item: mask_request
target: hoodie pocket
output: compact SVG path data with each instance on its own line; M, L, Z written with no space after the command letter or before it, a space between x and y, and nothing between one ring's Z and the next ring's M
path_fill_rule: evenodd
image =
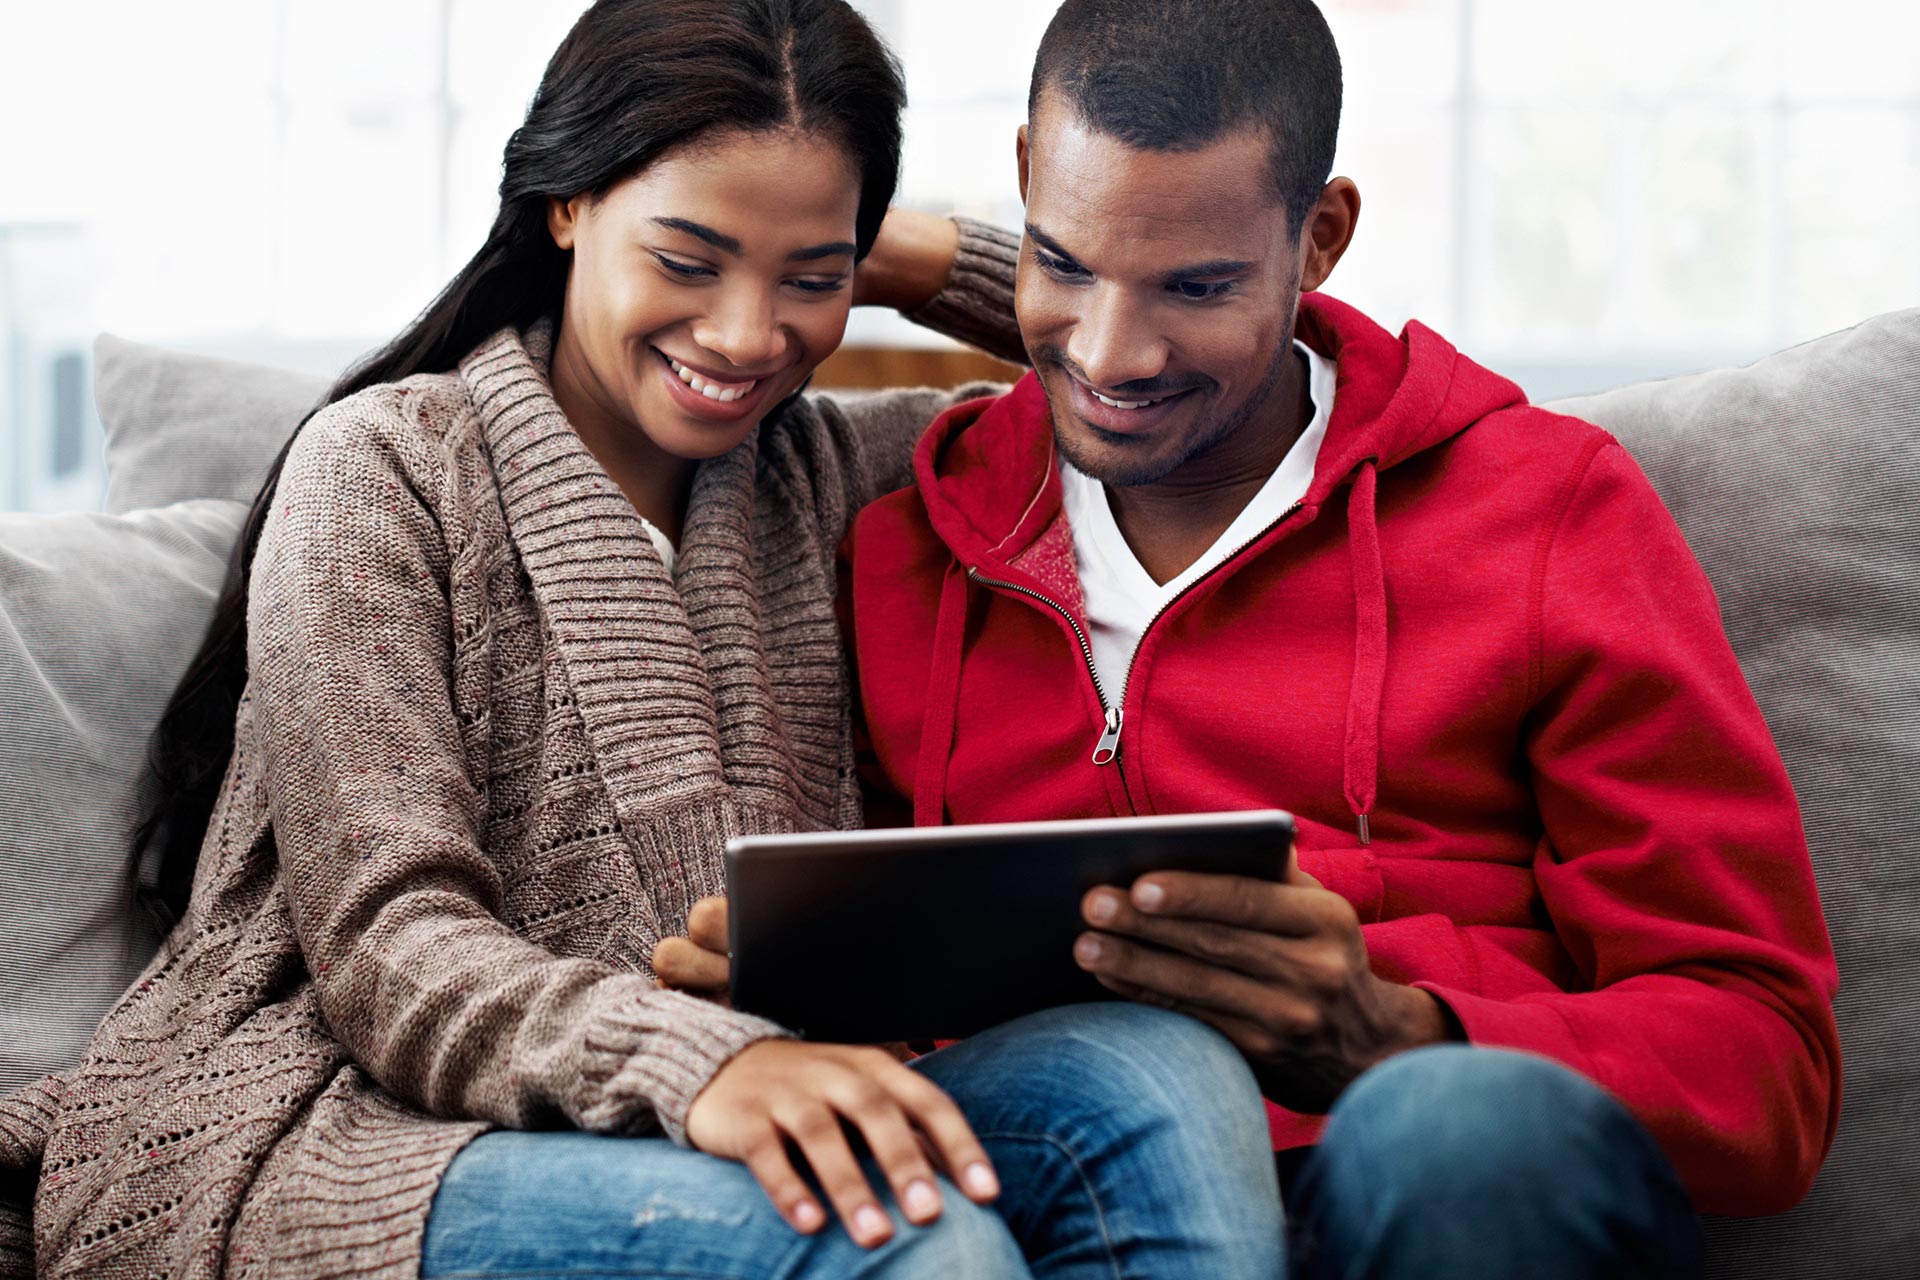
M1374 854L1356 845L1330 847L1316 843L1307 823L1303 821L1300 826L1296 854L1300 869L1317 880L1326 888L1339 894L1352 904L1362 924L1380 921L1384 898L1384 881Z

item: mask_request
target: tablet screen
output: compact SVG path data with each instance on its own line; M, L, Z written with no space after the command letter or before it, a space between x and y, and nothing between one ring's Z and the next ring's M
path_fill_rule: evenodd
M1236 813L741 837L727 848L732 997L736 1008L770 1018L810 1039L846 1044L959 1038L1037 1010L1061 1004L1114 998L1072 959L1072 943L1085 929L1079 906L1086 891L1103 884L1124 888L1149 871L1180 870L1278 880L1284 877L1294 822L1284 811Z

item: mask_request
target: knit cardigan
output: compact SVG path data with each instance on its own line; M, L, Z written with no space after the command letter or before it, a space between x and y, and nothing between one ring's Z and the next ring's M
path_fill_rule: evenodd
M0 1102L0 1199L25 1197L39 1171L30 1229L42 1277L416 1278L432 1195L458 1149L492 1126L683 1136L691 1101L727 1059L780 1027L655 985L648 956L701 896L723 892L723 845L734 834L857 826L861 812L849 736L849 691L834 614L835 549L854 511L907 479L913 440L960 391L799 398L729 453L698 467L676 568L669 576L636 513L567 423L549 389L550 329L497 333L451 372L374 387L323 410L299 434L273 502L250 581L249 670L232 755L184 920L99 1030L82 1065ZM1020 359L1010 303L1017 239L968 223L948 287L914 319ZM26 1214L0 1211L0 1273L27 1274Z

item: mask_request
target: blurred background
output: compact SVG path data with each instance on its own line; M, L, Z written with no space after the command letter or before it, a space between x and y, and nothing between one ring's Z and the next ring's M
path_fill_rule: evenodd
M1365 201L1359 239L1328 287L1393 329L1417 316L1542 399L1646 377L1738 362L1920 300L1920 2L1905 0L1323 0L1345 57L1348 97L1337 170L1357 180ZM90 347L96 332L329 374L398 331L478 245L493 214L500 153L580 0L0 0L0 510L93 507L101 494L100 430L92 409ZM1053 6L1041 0L857 0L902 57L911 93L903 202L1019 224L1013 153L1033 51ZM909 349L938 342L889 315L857 313L849 345Z

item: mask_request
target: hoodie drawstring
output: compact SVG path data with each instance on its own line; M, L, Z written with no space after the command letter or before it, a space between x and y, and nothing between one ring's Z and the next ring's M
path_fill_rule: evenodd
M1355 816L1360 845L1370 845L1369 817L1377 798L1380 727L1388 641L1386 590L1375 508L1377 469L1374 460L1362 464L1351 487L1348 512L1355 609L1354 673L1347 713L1343 778L1346 800Z
M944 825L948 764L952 749L967 612L967 573L957 559L950 562L944 578L933 641L933 650L914 785L914 826L919 827Z

